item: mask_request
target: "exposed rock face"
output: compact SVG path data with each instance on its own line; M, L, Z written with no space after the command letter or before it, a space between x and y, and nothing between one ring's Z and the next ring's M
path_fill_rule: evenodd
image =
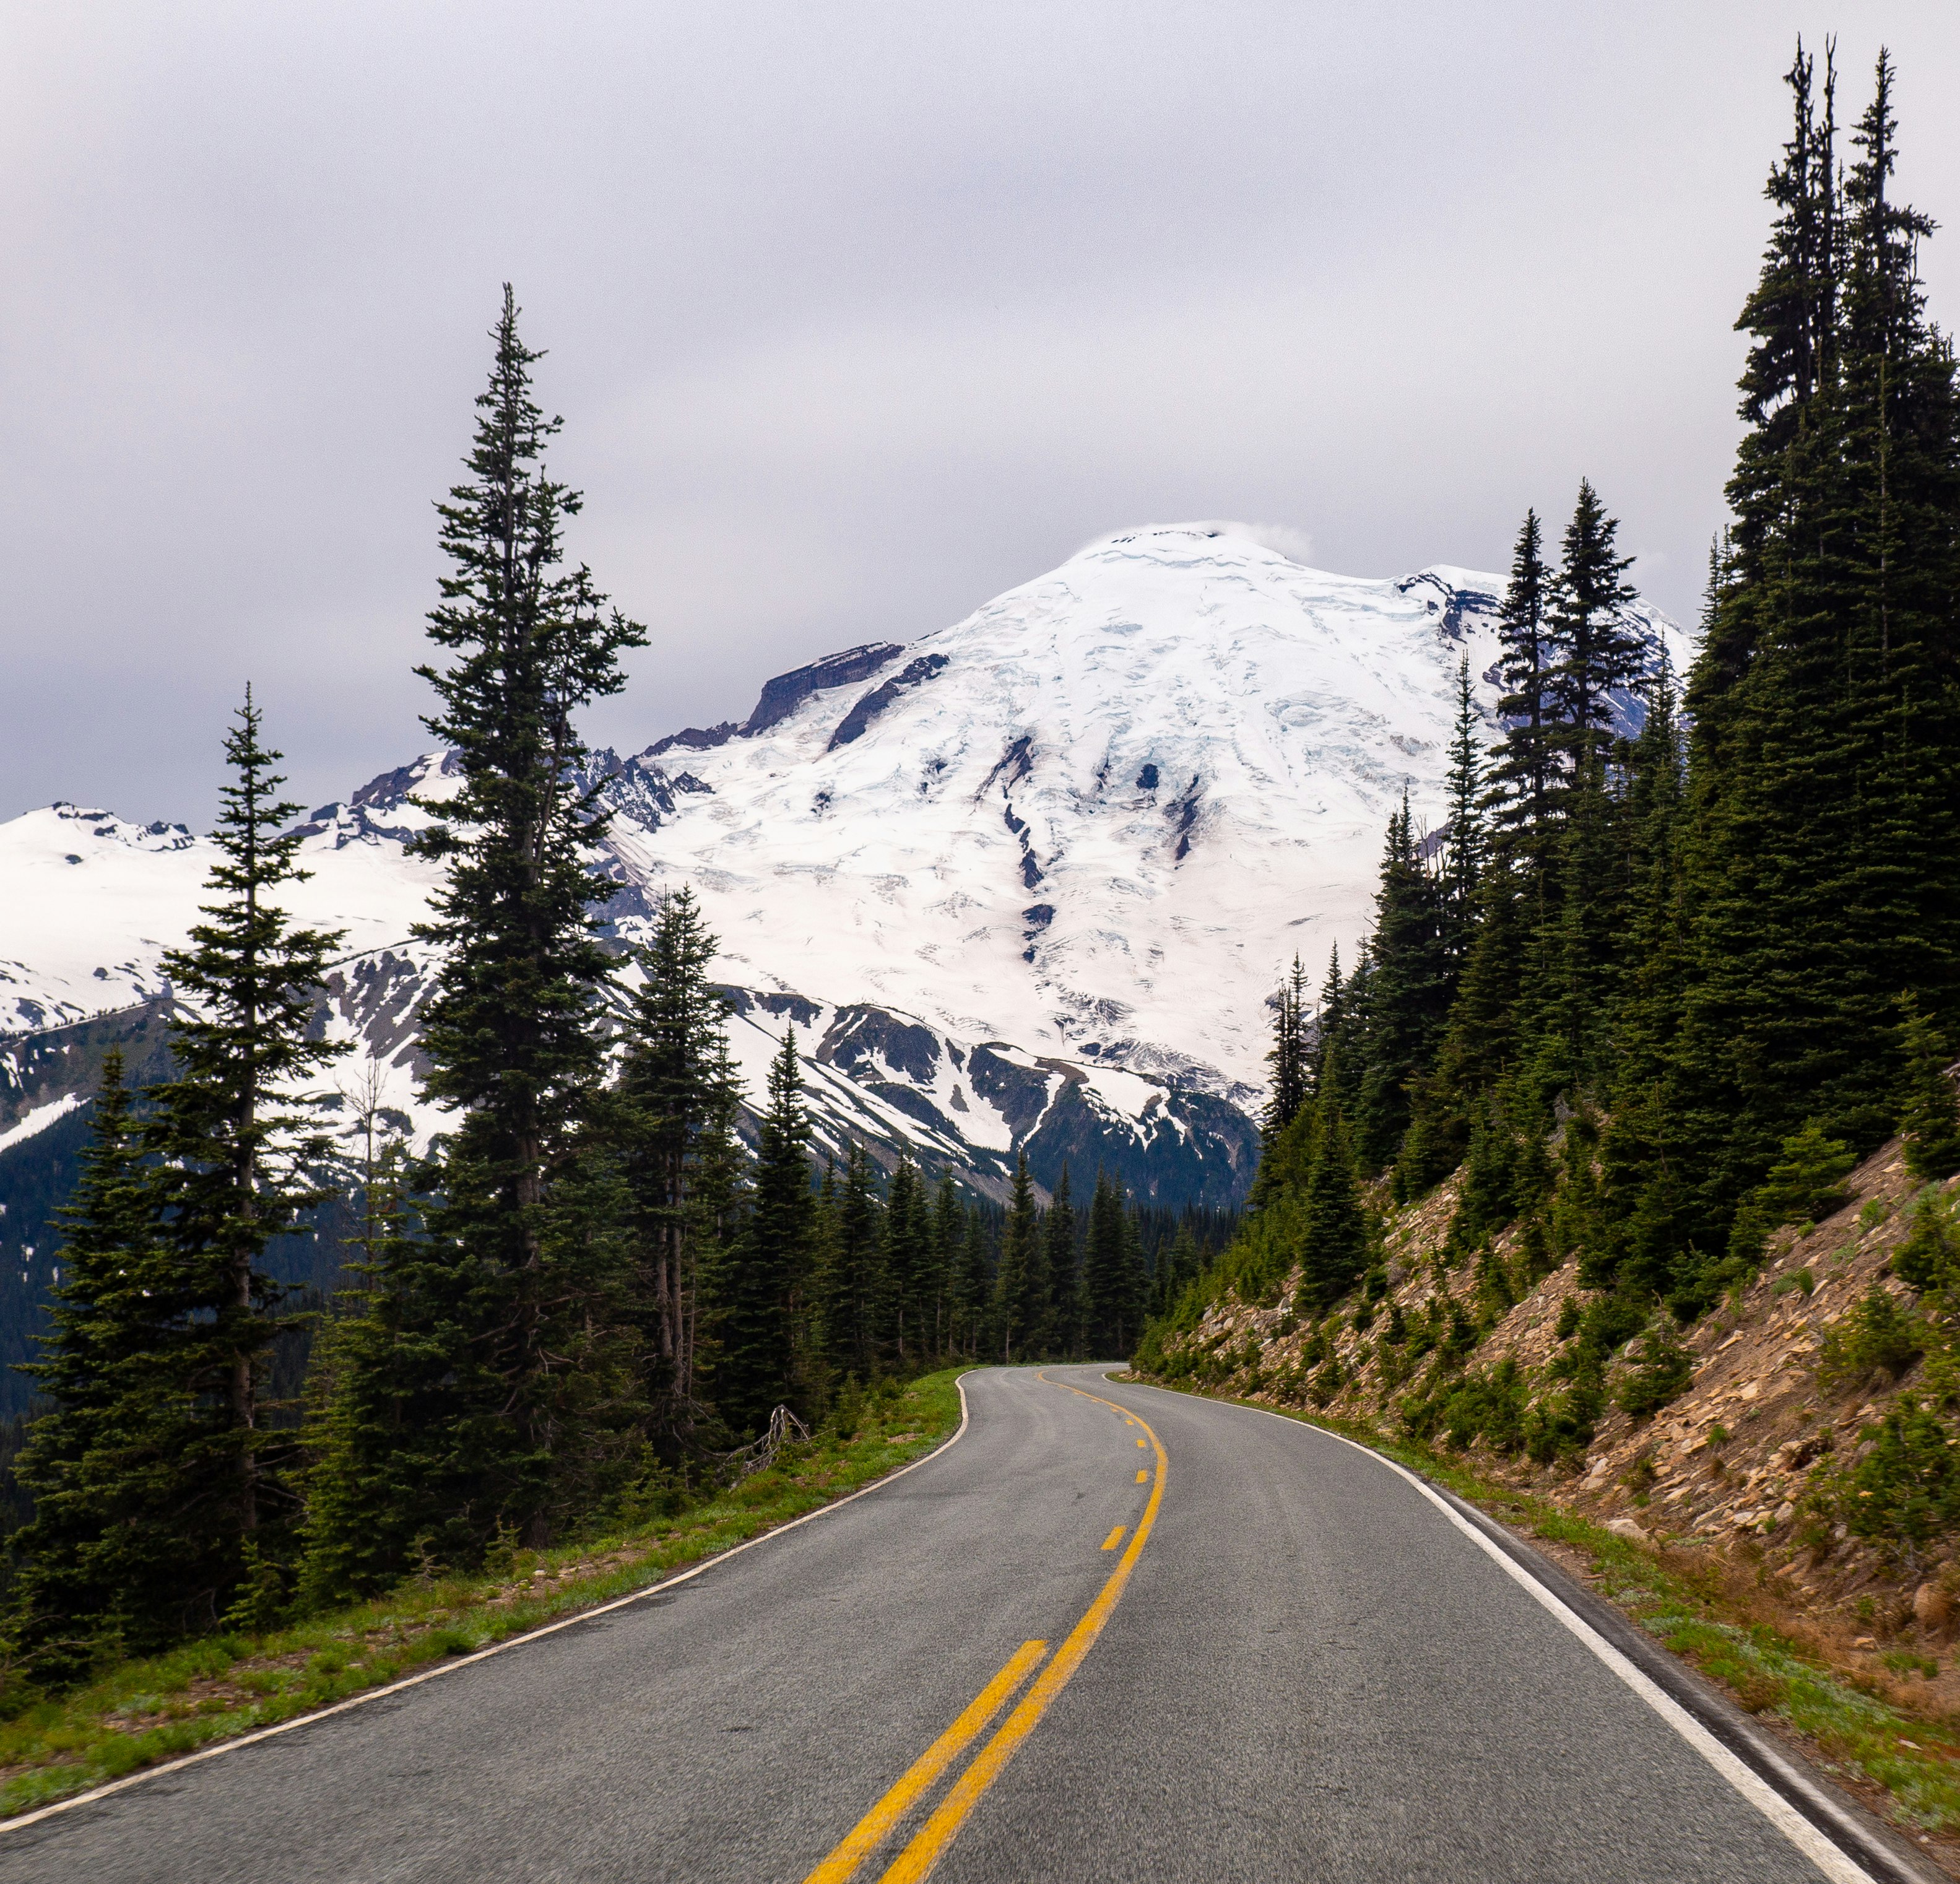
M873 720L892 703L902 692L933 677L947 665L947 656L935 653L922 656L908 664L900 673L859 699L832 737L828 749L833 750L861 737Z
M845 650L768 680L762 688L756 705L740 730L743 737L754 737L788 719L805 700L818 691L852 684L869 677L904 652L902 646L896 644L873 643Z

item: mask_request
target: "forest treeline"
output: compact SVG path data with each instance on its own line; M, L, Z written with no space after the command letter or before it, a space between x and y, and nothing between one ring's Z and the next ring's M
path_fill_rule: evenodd
M1277 997L1262 1160L1245 1229L1213 1271L1146 1332L1140 1364L1175 1373L1179 1340L1223 1290L1268 1299L1297 1270L1298 1313L1321 1319L1348 1298L1360 1327L1386 1294L1382 1214L1462 1173L1444 1262L1475 1264L1484 1327L1546 1273L1576 1256L1588 1305L1557 1381L1510 1381L1491 1426L1547 1460L1585 1445L1603 1408L1605 1360L1642 1330L1656 1387L1643 1411L1686 1385L1675 1333L1755 1273L1770 1232L1833 1208L1851 1165L1903 1128L1913 1170L1930 1180L1960 1167L1949 1060L1960 1007L1960 431L1950 342L1928 318L1918 259L1932 223L1896 198L1893 67L1882 54L1870 100L1843 147L1832 73L1799 49L1789 75L1794 125L1767 185L1774 222L1759 279L1736 324L1749 337L1728 530L1712 552L1697 657L1684 677L1637 634L1615 521L1586 482L1554 546L1535 511L1519 527L1503 602L1498 724L1489 737L1462 668L1443 841L1430 855L1405 804L1389 822L1372 932L1356 959L1312 989L1298 966ZM1478 1333L1459 1311L1443 1334L1385 1326L1406 1419L1426 1431L1441 1405L1484 1391L1463 1373ZM1493 1239L1515 1225L1507 1264Z
M454 795L417 801L431 821L412 848L444 867L421 936L440 961L420 1018L428 1093L448 1109L449 1127L418 1155L383 1103L377 1068L335 1091L341 1055L315 1020L339 935L294 924L282 893L304 874L289 803L250 692L232 730L204 918L164 964L181 1001L167 1080L138 1093L111 1055L63 1232L59 1283L35 1378L43 1408L14 1444L12 1561L5 1628L15 1697L205 1630L261 1628L425 1574L672 1512L783 1407L813 1426L880 1380L961 1360L1124 1355L1143 1322L1200 1271L1211 1219L1138 1208L1101 1173L1078 1203L1067 1176L1042 1201L1022 1160L1004 1209L900 1159L887 1178L861 1145L817 1170L792 1028L759 1096L743 1093L730 1059L713 938L686 889L666 897L644 944L624 951L602 931L616 886L593 861L608 815L576 726L582 710L622 687L622 656L647 639L565 556L562 530L581 504L542 461L558 422L544 417L508 288L465 477L438 508L447 572L428 623L433 734L454 754ZM267 1251L335 1205L357 1223L351 1284L324 1306L298 1300L268 1272Z

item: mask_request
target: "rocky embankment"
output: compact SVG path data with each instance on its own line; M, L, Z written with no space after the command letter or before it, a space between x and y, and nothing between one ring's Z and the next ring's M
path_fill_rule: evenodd
M1669 1552L1719 1553L1726 1573L1748 1572L1767 1609L1808 1618L1807 1634L1837 1661L1920 1705L1960 1712L1960 1675L1947 1665L1960 1616L1960 1538L1889 1553L1860 1540L1817 1507L1823 1475L1863 1456L1892 1402L1920 1384L1924 1364L1820 1383L1818 1364L1827 1335L1876 1286L1909 1307L1913 1292L1890 1273L1890 1259L1909 1230L1908 1207L1929 1190L1908 1175L1896 1140L1860 1166L1847 1182L1853 1201L1822 1222L1777 1232L1757 1277L1682 1336L1692 1368L1688 1386L1653 1415L1635 1419L1614 1403L1583 1451L1546 1464L1478 1439L1462 1455L1488 1480L1529 1490L1625 1536ZM1315 1410L1392 1435L1402 1430L1399 1405L1439 1364L1432 1354L1412 1370L1387 1331L1411 1324L1430 1333L1466 1376L1491 1374L1510 1360L1527 1409L1564 1387L1552 1370L1591 1292L1580 1290L1576 1262L1548 1275L1506 1310L1487 1265L1439 1261L1456 1200L1455 1179L1392 1217L1387 1230L1389 1294L1357 1316L1354 1302L1317 1326L1290 1313L1292 1278L1271 1307L1228 1297L1208 1310L1199 1327L1166 1345L1208 1391ZM1609 1394L1634 1364L1623 1348L1605 1369ZM1516 1229L1497 1240L1496 1254L1515 1271Z

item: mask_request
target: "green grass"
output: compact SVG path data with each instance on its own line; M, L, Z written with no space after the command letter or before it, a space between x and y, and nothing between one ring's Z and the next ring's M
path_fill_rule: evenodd
M119 1664L68 1696L35 1704L0 1726L0 1818L11 1817L210 1744L306 1714L635 1590L848 1494L933 1450L959 1423L956 1368L912 1381L889 1400L867 1395L862 1426L848 1442L822 1434L735 1489L642 1530L592 1539L542 1553L519 1553L511 1576L410 1582L383 1598L262 1635L201 1637L161 1656Z
M1941 1718L1915 1716L1886 1700L1857 1676L1834 1671L1816 1647L1750 1614L1749 1583L1735 1569L1685 1551L1657 1551L1610 1532L1545 1498L1484 1480L1462 1459L1351 1422L1300 1410L1258 1407L1354 1440L1471 1501L1513 1527L1586 1555L1600 1593L1674 1653L1727 1688L1745 1710L1780 1719L1822 1749L1828 1768L1863 1776L1888 1793L1901 1823L1935 1834L1960 1834L1960 1734Z

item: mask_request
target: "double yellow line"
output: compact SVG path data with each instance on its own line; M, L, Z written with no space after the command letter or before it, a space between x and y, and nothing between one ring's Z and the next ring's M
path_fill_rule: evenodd
M880 1884L921 1884L979 1801L1073 1676L1109 1619L1153 1527L1163 1497L1168 1456L1153 1429L1130 1409L1063 1383L1052 1383L1124 1415L1126 1422L1141 1427L1155 1453L1156 1475L1145 1510L1117 1564L1093 1602L1024 1696L882 1876ZM985 1729L1046 1655L1045 1641L1026 1641L965 1711L809 1876L803 1884L844 1884L902 1821L906 1812ZM1102 1547L1113 1549L1120 1536L1120 1526Z

